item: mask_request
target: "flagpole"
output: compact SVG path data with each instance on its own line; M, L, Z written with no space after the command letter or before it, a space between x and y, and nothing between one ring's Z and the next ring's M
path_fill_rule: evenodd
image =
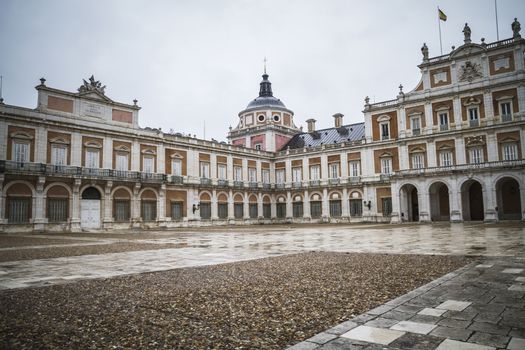
M497 41L499 41L499 28L498 21L497 4L497 0L494 1L495 7L495 11L496 27L497 37Z
M439 7L437 7L438 9L438 22L439 32L440 48L441 55L443 55L442 42L441 32L441 28L440 24L441 20L439 16Z

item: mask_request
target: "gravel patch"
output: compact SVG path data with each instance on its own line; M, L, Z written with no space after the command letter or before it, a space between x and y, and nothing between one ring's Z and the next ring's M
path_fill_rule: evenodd
M36 237L28 237L12 235L6 235L0 234L0 248L22 247L26 246L47 245L66 244L88 242L79 240L74 241L67 239L59 239L43 237L42 238Z
M83 349L105 348L126 349L280 349L308 338L341 322L373 308L466 264L470 260L460 257L442 256L330 253L304 253L298 254L212 266L189 268L106 279L80 281L72 284L4 291L0 291L0 349L30 349L35 348L58 349L68 348Z
M2 251L0 253L0 262L23 260L41 259L76 256L83 255L115 253L123 252L177 248L186 247L186 244L157 244L149 243L117 242L115 243L89 245L85 245L62 247L55 247L31 249L10 250ZM71 243L78 243L76 242L68 242Z

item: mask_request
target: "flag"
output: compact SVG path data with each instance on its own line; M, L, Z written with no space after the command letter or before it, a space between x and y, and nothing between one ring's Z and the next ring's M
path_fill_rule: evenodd
M440 20L445 21L447 20L447 16L446 15L442 10L438 8L438 15Z

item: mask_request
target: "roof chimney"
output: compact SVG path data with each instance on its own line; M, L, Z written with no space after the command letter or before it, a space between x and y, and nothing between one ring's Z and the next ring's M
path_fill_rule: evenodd
M339 113L337 113L333 115L335 124L335 128L338 128L342 126L343 122L343 114Z
M308 128L308 133L311 133L315 131L315 124L316 120L312 118L311 118L307 120L306 120Z

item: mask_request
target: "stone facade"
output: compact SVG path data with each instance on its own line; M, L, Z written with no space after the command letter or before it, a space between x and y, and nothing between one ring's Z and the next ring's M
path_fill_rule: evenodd
M397 99L372 104L365 98L364 123L344 125L342 114L334 114L335 128L315 130L315 120L310 120L307 133L294 126L293 112L273 96L267 73L263 75L260 93L239 115L239 125L228 133L229 143L210 141L138 126L139 106L114 101L105 95L105 87L92 77L74 93L47 87L43 78L37 87L39 104L33 109L0 103L0 231L35 231L144 228L265 223L451 221L485 220L525 220L525 40L516 36L496 43L466 43L446 55L433 58L424 57L419 66L422 76L414 90L404 93L401 86Z

